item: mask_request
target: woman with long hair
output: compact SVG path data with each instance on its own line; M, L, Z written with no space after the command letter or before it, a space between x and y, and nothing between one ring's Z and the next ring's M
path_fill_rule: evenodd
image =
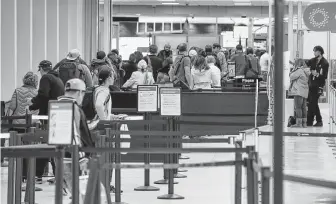
M198 55L195 59L193 64L193 68L191 70L191 84L190 88L195 90L198 89L209 89L213 88L211 86L213 81L215 82L217 79L214 72L212 72L209 66L206 61L206 58L202 55Z

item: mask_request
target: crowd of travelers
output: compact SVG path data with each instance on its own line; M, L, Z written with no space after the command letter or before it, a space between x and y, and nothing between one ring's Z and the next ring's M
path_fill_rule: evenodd
M145 85L171 83L175 86L184 89L210 89L214 87L221 87L222 83L228 78L228 61L235 62L236 74L251 78L267 75L270 61L269 54L248 47L244 53L242 45L237 45L235 49L229 50L224 49L217 43L207 45L204 49L196 47L187 48L187 44L181 43L177 48L177 55L173 60L173 51L170 45L165 45L163 50L159 51L156 45L149 45L149 54L145 56L140 52L136 51L130 55L127 62L123 62L118 50L113 50L107 54L103 51L97 52L96 57L88 64L80 56L79 50L75 49L70 51L66 58L62 60L53 67L50 61L44 60L39 63L38 67L41 77L38 87L38 76L32 72L28 72L23 79L23 86L15 89L11 101L7 115L25 115L26 113L44 115L48 115L48 104L50 100L72 101L76 104L74 120L75 132L74 143L84 146L95 146L94 141L91 137L90 130L92 130L91 123L101 120L119 119L124 116L112 115L112 100L110 91L133 88L139 85ZM328 72L328 61L323 57L324 51L319 45L314 48L315 57L307 62L301 59L296 59L294 68L290 74L291 85L290 92L294 97L296 124L292 127L304 127L313 125L315 116L317 122L314 126L322 126L322 119L318 104L318 99L322 92ZM67 153L64 168L65 192L71 193L71 155ZM49 159L36 159L36 183L41 183L45 167ZM26 179L27 167L25 160L24 165L24 180ZM12 130L21 133L25 132L25 129L16 128ZM55 173L55 164L52 158L50 161ZM16 120L13 122L19 124L26 122L21 120ZM84 159L89 155L81 154L79 159ZM110 191L114 191L112 184ZM306 106L308 100L308 112ZM272 49L271 56L274 53Z

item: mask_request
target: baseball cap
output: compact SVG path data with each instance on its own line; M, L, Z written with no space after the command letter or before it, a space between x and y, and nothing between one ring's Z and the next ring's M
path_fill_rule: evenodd
M80 55L80 53L78 49L74 49L72 50L68 53L67 58L69 60L76 60Z
M83 80L79 79L75 78L77 79L71 79L66 82L65 87L65 91L84 91L86 90L86 86Z
M41 69L45 71L48 71L52 69L52 64L51 62L47 60L44 60L40 62L38 68L39 68L38 71L42 70Z

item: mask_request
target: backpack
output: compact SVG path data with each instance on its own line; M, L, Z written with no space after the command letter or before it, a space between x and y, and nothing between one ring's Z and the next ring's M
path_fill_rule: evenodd
M100 86L95 86L97 87L91 87L87 88L87 89L82 102L82 109L85 115L87 120L93 120L97 114L95 107L95 101L96 89ZM110 101L110 97L108 97L105 102L105 104Z
M78 63L74 62L65 62L59 67L59 71L58 69L60 79L62 80L65 85L68 80L76 78L81 79L84 81L84 75L83 70L82 70L78 68Z
M296 124L296 118L293 116L289 116L288 121L287 127L291 127L291 126Z
M182 79L178 78L173 81L174 88L175 87L180 87L185 90L188 90L189 89L189 85L184 82L183 81ZM183 56L178 62L174 64L174 76L177 76L180 70L182 62L183 62L184 58L189 57L187 58L191 58L188 56ZM184 77L185 79L185 76Z

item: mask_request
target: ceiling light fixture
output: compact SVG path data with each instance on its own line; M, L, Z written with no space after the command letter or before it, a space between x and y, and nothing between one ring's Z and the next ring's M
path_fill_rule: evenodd
M234 5L237 6L252 6L252 3L250 2L234 2Z
M162 5L179 5L179 3L177 2L166 2L162 3Z
M175 2L177 0L159 0L157 1L166 2Z

